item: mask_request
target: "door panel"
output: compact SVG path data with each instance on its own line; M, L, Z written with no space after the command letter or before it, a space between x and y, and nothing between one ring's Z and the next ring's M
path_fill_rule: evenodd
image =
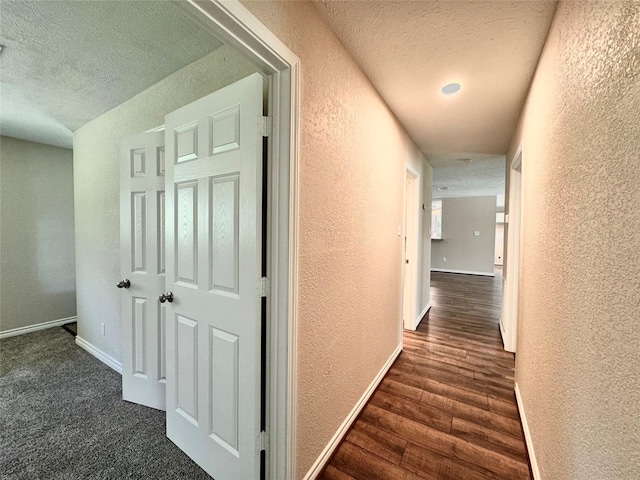
M212 240L210 272L212 272L210 289L220 293L225 292L238 295L238 222L239 218L238 201L238 193L239 176L233 175L213 178L210 187L211 194L209 223L211 227L210 235Z
M133 297L133 301L133 366L132 371L135 376L141 376L148 379L146 365L146 350L147 344L146 333L147 327L146 323L147 319L146 308L147 299Z
M177 399L176 408L179 413L190 422L197 427L198 425L198 411L197 407L198 387L198 322L189 318L180 315L176 315L177 324L176 333L176 351L177 355L176 364L176 376L175 381L177 388Z
M210 414L212 423L210 428L215 440L221 445L237 455L238 441L238 392L239 388L238 367L239 354L238 349L238 337L210 326L210 347L212 362L212 373L210 381L211 385L212 407Z
M165 223L165 191L157 191L157 203L158 207L157 222L157 234L156 241L158 246L157 259L157 274L166 274L165 255L166 257L165 248L165 238L166 234ZM164 165L161 171L164 176Z
M186 286L192 286L197 287L197 276L198 254L197 242L198 236L198 189L197 182L184 182L186 183L176 184L176 214L175 231L174 235L176 248L175 260L176 264L176 281Z
M157 347L158 351L157 355L159 376L159 381L165 383L166 383L166 309L164 305L161 305L158 309L158 329L159 335ZM165 393L165 404L166 406L166 390Z
M146 192L133 192L132 195L132 247L132 270L135 272L142 272L146 273L146 200Z
M260 431L260 303L258 283L261 276L262 138L260 129L262 114L262 76L255 74L180 109L166 116L166 214L167 224L166 255L167 289L173 291L174 299L167 307L167 436L217 480L232 479L258 479L260 466L257 442Z
M166 405L165 340L165 309L157 301L157 297L164 292L165 285L164 210L164 132L130 135L121 144L121 270L123 277L130 280L130 288L122 289L123 355L123 399L164 410Z

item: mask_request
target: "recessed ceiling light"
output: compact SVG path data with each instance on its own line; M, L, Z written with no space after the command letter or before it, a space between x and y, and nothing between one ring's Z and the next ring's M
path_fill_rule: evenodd
M461 89L461 85L458 83L453 82L455 83L450 83L442 87L441 92L446 95L451 95L457 92Z
M436 187L437 190L441 191L445 191L449 189L449 187L448 186L445 186L441 187Z

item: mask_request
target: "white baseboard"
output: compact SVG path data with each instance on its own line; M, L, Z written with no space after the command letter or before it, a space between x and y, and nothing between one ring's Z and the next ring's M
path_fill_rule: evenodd
M431 307L432 305L430 302L423 310L415 320L414 323L414 330L417 329L417 328L421 321L424 316L428 311Z
M503 317L501 317L499 323L499 330L501 335L501 339L503 343L503 349L508 352L512 353L516 353L516 352L515 348L510 348L509 344L507 346L506 335L504 329L503 321Z
M534 480L541 480L540 473L536 458L533 444L525 413L524 407L521 396L518 383L516 381L515 386L515 393L519 412L523 429L533 476Z
M115 359L80 337L81 336L75 336L75 343L80 347L107 365L120 374L122 374L122 364Z
M39 324L16 328L0 332L0 339L34 332L54 327L58 327L63 325L77 321L77 317L75 316L41 323Z
M473 275L486 276L495 277L495 272L489 272L471 271L451 269L431 268L432 273L433 272L451 273L462 274Z
M503 348L506 350L505 334L503 326L503 320L501 316L499 323L499 330L501 335L501 339L503 343Z
M349 430L352 424L357 418L362 409L364 408L367 402L376 389L393 363L402 350L401 343L395 350L373 380L341 425L313 465L302 480L313 480L318 477L330 459L335 450Z

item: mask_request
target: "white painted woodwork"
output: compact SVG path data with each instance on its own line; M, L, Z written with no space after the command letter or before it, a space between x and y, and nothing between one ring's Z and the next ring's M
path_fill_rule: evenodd
M223 291L234 294L238 294L238 249L239 245L238 238L238 220L239 176L231 176L220 179L213 179L210 186L211 194L211 204L216 207L211 209L209 223L213 227L211 234L212 238L211 261L211 285L209 289Z
M198 158L198 127L196 122L182 126L174 130L175 140L174 144L175 148L175 157L177 163L193 160Z
M165 175L165 149L164 145L162 146L158 146L156 150L157 150L157 174L163 176ZM164 132L164 130L161 131Z
M215 479L257 479L259 475L259 454L257 443L260 427L260 304L257 287L261 274L261 239L262 137L259 129L262 112L262 76L254 74L176 111L166 116L166 255L167 289L174 293L174 303L167 303L167 436Z
M198 423L198 331L198 322L180 315L176 315L176 369L177 375L175 379L176 385L176 410L186 419L197 427Z
M59 327L67 324L77 322L77 316L64 318L21 327L14 328L6 330L0 332L0 339L21 335L55 327Z
M133 370L134 375L147 379L147 369L145 368L147 343L145 334L147 329L146 308L147 299L141 298L133 298L134 307L133 320Z
M166 232L165 224L166 220L165 215L165 191L157 191L157 237L158 241L157 260L157 273L162 274L166 273L166 256L165 247L166 237L165 230ZM164 169L162 169L160 174L164 175Z
M120 202L121 224L121 279L114 279L114 283L126 278L132 283L129 289L119 289L122 296L123 368L122 374L123 396L125 400L164 410L166 405L165 332L165 309L157 300L159 295L165 291L165 257L164 132L132 135L121 141L121 195Z
M175 196L176 204L176 227L175 237L176 253L175 257L176 267L176 280L185 285L197 286L197 274L198 252L197 238L198 228L198 186L197 182L185 182L187 183L177 184Z
M133 244L132 253L132 259L133 271L146 273L146 229L147 225L146 218L146 192L132 192L132 240ZM140 172L134 172L133 177L139 177L144 176L137 174Z
M503 290L503 304L500 324L504 348L508 352L516 352L518 315L518 301L521 247L522 203L522 146L521 144L511 165L509 187L509 209L507 233L507 263L503 278L504 285Z
M417 294L417 275L418 253L418 218L419 194L418 187L419 183L417 174L407 168L405 182L405 206L404 211L405 215L404 230L404 264L403 303L403 328L411 330L415 330L417 326L416 314Z

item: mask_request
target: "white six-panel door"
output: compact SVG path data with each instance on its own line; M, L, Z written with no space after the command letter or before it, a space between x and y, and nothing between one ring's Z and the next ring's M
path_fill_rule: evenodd
M119 284L122 294L123 369L123 399L158 409L164 410L166 405L165 336L166 309L159 304L158 297L165 290L165 212L164 208L165 170L164 132L133 135L126 138L120 144L121 164L121 196L120 203L121 225L121 270L124 280Z
M257 479L259 475L259 451L257 444L260 431L260 301L258 289L261 268L262 114L262 76L254 74L176 111L166 116L166 255L167 289L173 293L173 302L166 302L167 336L167 436L216 480L235 479Z

